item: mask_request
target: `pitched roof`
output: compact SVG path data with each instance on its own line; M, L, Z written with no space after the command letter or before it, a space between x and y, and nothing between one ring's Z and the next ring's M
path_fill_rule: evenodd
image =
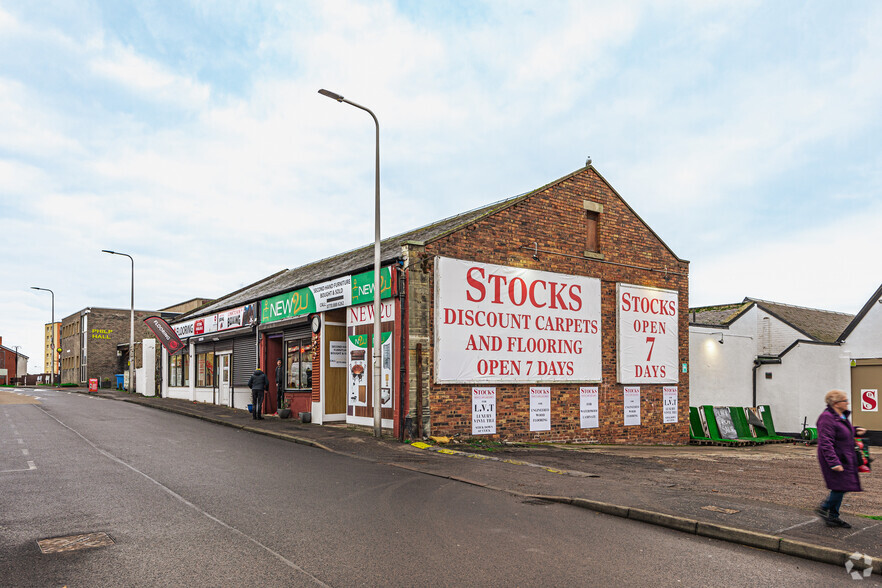
M745 301L755 302L759 307L815 340L830 343L836 342L843 331L853 319L855 315L825 310L808 308L761 300L746 298Z
M878 300L882 304L882 284L880 286L869 299L841 334L838 339L843 342L851 333Z
M694 308L690 309L690 324L698 326L706 326L727 327L751 307L755 305L815 341L830 343L838 341L840 336L853 320L855 315L825 310L808 308L746 297L742 303Z
M366 246L330 257L293 269L283 270L274 275L220 298L213 303L176 318L175 322L195 316L210 314L301 288L309 285L347 275L372 270L374 243ZM592 165L588 165L526 193L505 199L437 221L433 223L398 235L381 240L381 264L386 265L402 258L402 245L410 241L424 244L432 242L513 205L588 170L592 171L600 179L675 258L682 261L645 222Z
M728 304L704 307L689 308L689 320L690 324L698 326L726 327L745 311L752 306L752 303L745 303L740 303Z
M182 317L177 317L176 321L198 315L209 314L293 290L348 274L371 270L373 267L374 243L366 246L323 259L294 269L283 270L271 276L223 297ZM381 240L381 263L385 265L401 258L401 246L407 242L431 242L493 213L518 202L534 192L531 192L503 200L435 222L429 225Z

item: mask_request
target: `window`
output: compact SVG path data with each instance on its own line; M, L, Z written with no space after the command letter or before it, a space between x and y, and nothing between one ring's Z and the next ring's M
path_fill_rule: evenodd
M286 389L312 389L312 342L310 337L305 338L292 340L286 342L286 360L285 364L286 372Z
M598 252L598 227L599 213L591 211L586 211L586 250L592 252Z
M178 354L170 357L169 368L169 385L172 387L184 387L189 386L189 356L186 354Z
M196 387L212 387L215 385L214 372L214 353L212 352L197 354L196 363L197 374L196 377Z
M583 205L585 212L585 227L586 243L585 255L589 257L598 258L603 258L600 253L599 226L600 216L603 212L603 205L592 201L584 200Z

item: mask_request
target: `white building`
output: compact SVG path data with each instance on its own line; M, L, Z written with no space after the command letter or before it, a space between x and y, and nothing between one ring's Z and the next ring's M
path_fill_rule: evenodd
M854 424L882 432L882 421L878 406L878 392L882 387L882 287L879 287L857 315L807 308L749 298L740 303L690 309L690 405L739 406L770 405L778 432L800 433L805 419L811 427L824 407L823 397L830 389L840 389L851 393Z

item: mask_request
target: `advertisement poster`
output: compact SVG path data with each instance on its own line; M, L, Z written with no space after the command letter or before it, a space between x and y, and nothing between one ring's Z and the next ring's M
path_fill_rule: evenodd
M580 387L580 424L581 428L595 428L599 427L599 387Z
M625 384L652 383L678 383L679 376L678 293L675 291L617 283L617 310L618 382Z
M496 388L492 387L486 388L480 388L476 387L472 389L472 435L479 435L496 434Z
M500 382L505 383L568 382L598 382L602 379L601 364L601 316L600 283L599 279L438 257L435 264L435 348L436 383Z
M878 389L861 389L861 412L878 412L879 409L878 404Z
M641 425L641 406L640 387L626 386L624 389L624 426Z
M675 386L665 386L663 389L663 423L678 423L678 388Z
M347 345L346 341L329 341L329 367L334 368L347 367Z
M550 431L551 428L550 387L530 387L530 431Z

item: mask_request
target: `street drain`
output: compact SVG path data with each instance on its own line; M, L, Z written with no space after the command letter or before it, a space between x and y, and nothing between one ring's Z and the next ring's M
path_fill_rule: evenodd
M37 541L40 550L45 554L102 547L115 544L113 540L110 536L103 532L98 532L64 537L52 538Z
M554 504L554 502L545 499L532 497L533 498L527 498L521 501L523 504L540 505L547 505Z

